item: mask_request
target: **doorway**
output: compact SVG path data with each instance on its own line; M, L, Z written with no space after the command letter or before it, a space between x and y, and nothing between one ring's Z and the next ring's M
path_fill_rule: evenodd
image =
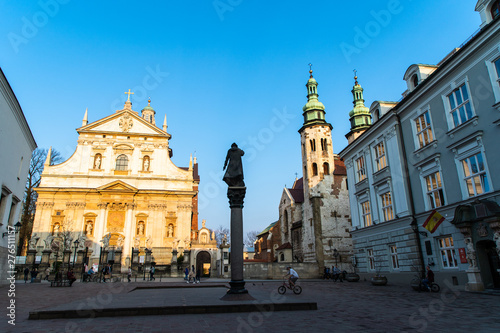
M211 273L211 257L209 252L205 251L202 251L197 254L196 259L196 270L201 272L201 276L205 277L209 277Z
M481 272L481 277L483 280L484 285L486 289L500 289L500 259L498 255L495 243L491 240L482 240L477 243L476 248L478 262Z

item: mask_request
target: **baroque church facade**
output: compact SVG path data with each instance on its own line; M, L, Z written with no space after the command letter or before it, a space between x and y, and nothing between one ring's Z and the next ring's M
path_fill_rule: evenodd
M86 110L81 127L77 129L79 136L75 153L62 164L49 166L50 150L38 189L38 199L30 250L40 252L62 248L73 251L75 239L80 239L79 253L85 249L91 265L100 261L101 246L107 247L111 253L116 252L121 253L120 258L109 254L107 259L118 259L123 270L148 252L152 256L150 260L158 265L169 265L177 260L177 254L185 256L185 264L198 264L205 267L215 266L217 246L213 233L204 226L198 229L198 186L200 181L196 159L190 159L188 167L177 167L171 160L173 153L169 143L171 136L167 131L166 115L161 129L156 124L155 111L149 103L140 113L132 110L130 92L124 108L105 118L89 123Z
M308 102L303 108L304 125L299 129L301 141L302 167L303 177L295 180L292 188L284 188L279 205L279 220L275 222L262 233L256 243L256 258L271 261L290 261L316 264L321 273L324 267L330 267L335 264L339 265L342 269L349 269L352 246L350 233L351 225L349 203L345 167L342 161L333 151L331 130L333 126L325 120L325 107L318 99L317 81L313 77L311 69L309 79L306 85Z

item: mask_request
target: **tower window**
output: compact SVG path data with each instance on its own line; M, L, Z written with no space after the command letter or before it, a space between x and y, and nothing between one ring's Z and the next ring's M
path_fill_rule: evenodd
M128 164L128 159L126 155L123 154L119 156L116 161L116 170L127 170Z
M311 139L313 140L310 140L311 151L316 151L315 140L316 139Z
M313 162L312 167L313 176L317 176L318 174L318 168L316 163L314 163Z
M327 140L326 138L322 138L321 141L321 147L322 151L326 151L327 149Z
M328 175L330 174L329 169L329 164L325 162L323 165L323 171L324 175Z

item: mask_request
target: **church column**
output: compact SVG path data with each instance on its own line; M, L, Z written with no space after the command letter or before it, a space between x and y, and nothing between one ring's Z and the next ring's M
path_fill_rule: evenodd
M131 260L131 247L132 241L131 243L132 238L135 234L133 231L136 229L132 227L133 219L133 212L136 204L132 203L127 203L127 208L125 226L124 232L125 234L124 248L122 250L122 256L121 263L122 271L126 271L128 268L127 264L131 265L130 258ZM127 262L127 258L129 259Z
M100 203L99 202L98 207L100 209L99 220L99 224L96 233L95 237L94 250L94 256L96 255L98 256L100 252L100 248L101 244L100 241L103 238L105 229L106 219L106 215L108 203Z

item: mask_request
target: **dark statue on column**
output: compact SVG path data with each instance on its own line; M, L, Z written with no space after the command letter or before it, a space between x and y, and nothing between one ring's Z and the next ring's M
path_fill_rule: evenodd
M243 170L241 158L244 154L243 150L239 149L236 143L233 143L231 147L228 151L226 157L224 165L223 170L227 169L223 179L230 187L233 186L241 187L245 186L243 179Z
M242 213L244 196L246 192L246 188L243 179L243 170L241 158L244 154L243 150L239 149L236 143L233 143L227 154L223 169L227 169L223 179L228 185L228 195L231 211L231 280L229 283L231 287L228 291L226 295L221 298L221 300L231 301L244 300L250 300L254 299L245 288L245 282L243 278L243 217Z

